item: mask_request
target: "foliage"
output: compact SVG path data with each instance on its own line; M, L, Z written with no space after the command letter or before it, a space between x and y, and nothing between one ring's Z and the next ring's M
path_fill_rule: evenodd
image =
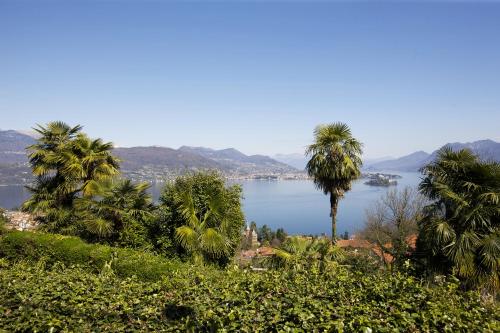
M380 273L382 268L381 263L380 257L376 254L370 249L360 248L362 249L349 250L345 250L343 257L339 262L342 266L347 267L351 270L362 273L367 275L371 275Z
M307 164L306 169L308 173L312 178L316 186L326 194L330 194L330 214L332 221L332 241L335 242L336 238L336 217L339 199L343 197L346 191L350 190L352 181L360 176L362 144L353 137L349 128L346 124L340 123L332 123L334 124L321 125L317 126L314 132L315 138L315 142L307 147L306 154L312 156Z
M8 221L7 222L7 217L5 215L5 210L1 208L0 209L0 235L3 232Z
M60 261L66 265L81 265L93 272L99 272L105 264L109 264L118 276L127 277L135 275L142 280L158 280L169 270L185 267L170 260L142 251L86 243L77 237L22 231L11 231L0 237L0 256L12 261L26 260L35 261L42 259L48 264L53 264Z
M416 236L418 228L416 223L422 218L425 201L424 197L411 188L407 187L399 191L396 189L389 191L366 212L366 220L364 230L362 230L361 235L364 239L376 244L382 253L390 255L394 260L393 264L397 267L401 267L412 251L411 244L411 238Z
M197 172L176 178L174 182L167 185L160 198L159 217L152 230L152 236L159 251L172 251L176 245L175 252L187 254L196 260L224 265L228 263L234 254L241 240L241 234L244 224L244 217L241 207L242 190L239 185L226 186L224 178L218 172ZM170 248L163 247L166 243Z
M495 305L482 305L478 293L461 293L454 282L443 282L434 288L427 288L414 278L399 274L387 276L352 273L341 268L327 275L312 272L284 273L273 271L258 273L237 270L219 271L194 266L190 269L166 271L164 280L144 283L134 278L120 278L111 273L92 274L79 267L52 266L48 268L42 263L35 265L23 263L0 268L0 329L10 332L19 331L96 331L213 332L217 331L236 332L360 332L364 331L389 332L499 332L499 310Z
M333 245L325 238L319 238L309 239L298 236L290 237L279 248L275 248L273 256L269 257L267 264L273 268L283 269L283 268L295 270L316 270L323 271L330 266L334 265L343 258L343 251L339 248Z
M136 248L147 248L151 246L148 240L148 226L150 222L154 217L154 208L151 197L147 192L150 184L144 183L133 184L130 180L120 180L101 190L101 195L97 198L88 198L84 197L75 200L75 206L79 219L83 225L81 229L86 230L80 233L80 237L93 241L97 240L101 242L106 242L114 245L131 247Z
M287 237L288 236L286 232L283 228L279 228L275 231L274 231L269 227L265 224L262 227L257 230L258 237L258 241L264 244L271 245L275 246L273 245L275 244L279 245L285 241Z
M82 127L79 125L72 127L62 122L49 122L46 127L38 126L35 130L40 136L36 143L29 147L29 161L36 180L35 185L27 188L32 192L32 197L23 204L23 209L38 215L46 230L60 233L73 234L77 232L75 224L79 221L74 215L73 205L75 200L80 197L90 198L100 193L101 183L111 180L118 172L118 160L111 155L112 144L103 142L99 139L91 139L85 134L81 132Z
M420 225L418 250L420 255L424 254L425 263L426 267L439 273L454 273L464 281L467 287L480 287L492 290L500 289L500 164L495 162L482 162L468 150L454 152L448 147L439 152L437 160L423 168L424 178L420 185L420 190L434 202L427 207L426 214Z

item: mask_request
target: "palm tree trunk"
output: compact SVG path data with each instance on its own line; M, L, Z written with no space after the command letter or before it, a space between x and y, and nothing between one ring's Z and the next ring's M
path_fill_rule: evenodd
M331 221L332 227L332 244L336 244L336 219L338 204L338 197L332 193L330 193L330 200L331 210L330 214L332 222Z

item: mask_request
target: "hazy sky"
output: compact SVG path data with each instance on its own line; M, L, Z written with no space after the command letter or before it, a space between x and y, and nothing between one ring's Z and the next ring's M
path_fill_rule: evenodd
M0 129L28 129L35 124L55 120L84 125L89 135L102 137L120 146L159 145L177 148L181 145L207 146L214 148L234 147L244 152L269 154L301 152L311 142L313 128L320 123L343 121L350 125L354 135L364 142L366 157L397 156L419 150L431 151L447 142L466 141L488 138L500 141L500 3L486 2L405 3L279 2L213 2L209 3L153 1L33 1L0 1Z

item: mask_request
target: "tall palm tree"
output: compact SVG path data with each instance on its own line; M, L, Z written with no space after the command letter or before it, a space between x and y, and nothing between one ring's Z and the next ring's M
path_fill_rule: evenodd
M73 208L74 200L80 196L92 196L98 194L99 183L111 180L118 172L118 160L111 155L112 143L103 143L100 139L92 140L81 132L82 127L79 125L72 127L62 122L51 122L44 127L39 125L35 130L39 133L40 137L35 144L27 148L30 152L29 159L33 173L37 177L34 186L27 187L32 193L32 197L23 204L23 209L42 215L49 228L53 231L61 232L61 228L70 234L74 226L70 218Z
M306 168L308 174L313 178L314 184L326 194L330 194L330 210L332 233L332 242L336 242L336 218L339 200L343 197L345 193L351 189L351 183L360 176L360 168L362 164L361 156L362 152L362 144L352 136L350 129L345 123L337 123L317 126L314 132L315 142L307 147L306 154L311 156Z
M433 269L446 273L454 273L459 277L470 287L481 287L496 290L500 287L500 163L494 162L482 162L468 150L453 151L449 148L445 148L438 152L437 160L422 168L424 178L419 187L421 192L429 197L434 202L427 207L426 216L420 223L419 245L418 252L429 253L429 263Z
M212 194L207 200L207 207L203 210L197 210L193 201L193 197L190 192L186 191L178 194L176 199L179 204L179 211L186 220L187 224L176 228L175 233L176 238L180 245L192 255L194 262L200 264L211 259L215 259L228 254L234 245L229 235L230 221L226 218L221 210L223 203L223 199L220 195Z

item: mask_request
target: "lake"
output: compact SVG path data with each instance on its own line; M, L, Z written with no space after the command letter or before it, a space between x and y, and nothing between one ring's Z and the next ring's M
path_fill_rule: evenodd
M311 181L305 180L289 180L277 181L255 180L238 181L243 187L244 196L243 207L248 222L255 221L260 228L264 223L274 229L282 227L290 234L319 234L323 233L330 234L329 198L320 191L316 189ZM398 185L390 187L377 187L365 185L363 179L355 182L352 189L340 202L338 212L338 225L337 229L339 234L347 231L352 234L364 226L365 210L391 188L402 188L406 186L416 187L420 180L420 173L400 173L402 178L398 180ZM0 207L11 209L17 207L29 197L29 193L21 186L0 186ZM151 192L154 198L157 199L164 184L157 184L152 187Z

